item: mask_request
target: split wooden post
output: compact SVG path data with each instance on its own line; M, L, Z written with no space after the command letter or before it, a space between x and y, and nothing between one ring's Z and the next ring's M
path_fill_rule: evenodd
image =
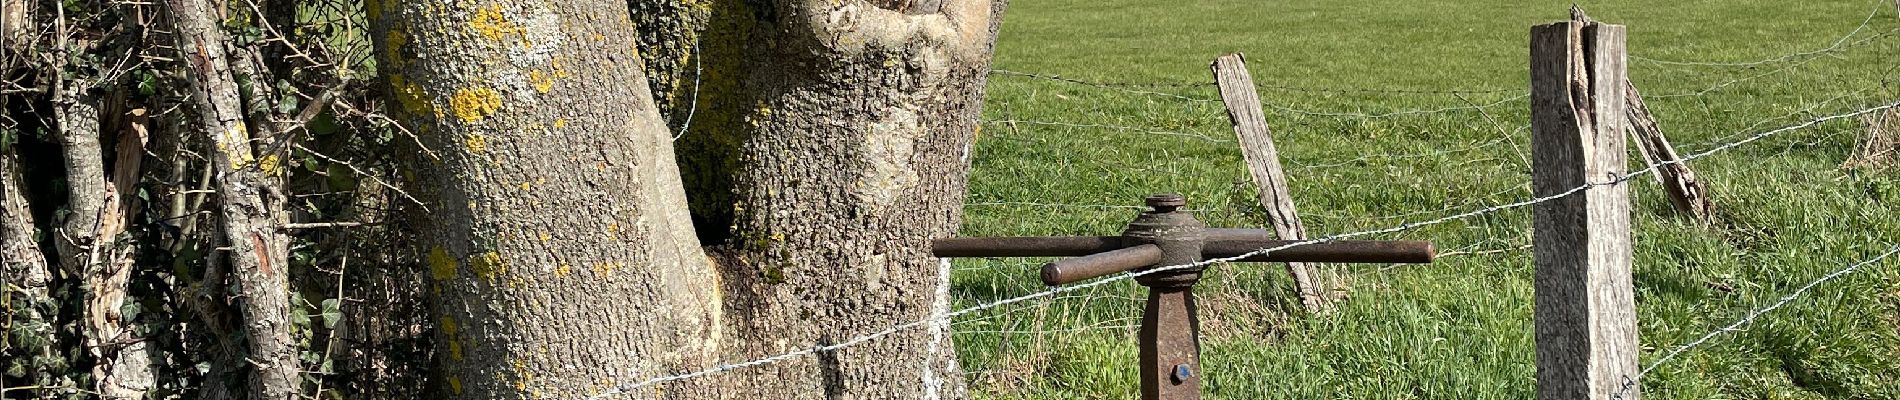
M1537 197L1563 196L1538 204L1534 211L1536 383L1537 399L1638 399L1638 347L1631 265L1630 204L1625 178L1628 120L1625 115L1626 31L1621 25L1568 21L1531 28L1533 188Z
M1281 164L1253 82L1245 65L1243 53L1231 53L1218 58L1210 65L1239 142L1245 162L1257 188L1259 201L1267 213L1271 225L1281 240L1306 240L1304 227L1295 208ZM1302 305L1308 312L1319 313L1325 311L1327 300L1323 290L1313 275L1313 269L1304 263L1288 262L1287 268L1296 285Z
M1714 208L1704 183L1699 181L1692 169L1679 157L1665 136L1634 85L1626 80L1623 85L1627 114L1631 128L1631 136L1650 167L1654 169L1653 176L1664 189L1675 209L1692 217L1700 224L1707 225L1714 222Z

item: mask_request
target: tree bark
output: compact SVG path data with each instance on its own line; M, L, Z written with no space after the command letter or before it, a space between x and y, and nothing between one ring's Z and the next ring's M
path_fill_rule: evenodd
M35 220L29 209L27 197L23 190L22 168L12 143L0 143L0 301L7 306L0 311L5 313L12 329L0 333L14 349L3 353L8 360L0 363L0 368L19 368L28 372L24 382L8 381L0 387L8 387L51 384L57 378L46 374L40 364L56 357L53 321L58 303L49 295L51 277L47 262L38 243ZM48 391L28 392L36 396L52 396Z
M683 22L637 33L627 20L602 16L629 14L625 2L583 1L551 7L522 0L451 6L381 2L369 4L392 102L441 159L412 161L415 186L428 208L416 226L430 238L425 256L434 283L447 392L470 397L589 395L623 383L702 368L714 360L741 361L838 342L947 312L946 277L925 249L930 239L953 234L959 220L968 160L1001 1L891 4L810 1L750 2L722 1L684 7L634 1L633 8L684 15L635 18ZM696 398L955 398L964 396L945 324L929 324L848 348L634 394ZM654 97L656 89L670 94L669 115L699 111L676 152ZM676 164L691 169L692 217ZM681 73L649 87L652 64ZM710 264L690 223L715 250Z
M93 388L105 399L135 399L143 397L155 385L146 344L135 332L121 311L126 301L134 247L119 240L135 207L121 199L120 193L135 189L138 175L138 162L143 143L143 133L129 133L131 140L119 143L118 164L109 183L100 134L118 127L103 123L103 109L117 109L117 105L106 105L105 98L85 93L84 88L91 85L81 82L66 82L58 92L54 104L68 194L65 213L54 241L63 269L80 278L84 296L84 317L81 326L86 348L93 359Z
M367 4L392 105L440 160L418 158L410 162L413 192L427 207L414 218L421 233L438 316L438 361L448 394L470 398L578 398L606 391L612 386L707 366L724 341L715 270L695 241L668 131L654 104L639 62L626 1L598 0L553 3L519 0L468 3L373 1ZM688 382L636 395L703 399L702 382Z
M285 220L279 187L268 178L267 170L276 168L273 162L260 163L252 148L253 129L246 127L238 86L232 75L227 39L221 30L214 5L204 0L168 0L179 50L186 66L187 88L200 123L205 142L214 146L207 152L217 176L218 210L225 243L221 250L232 278L245 336L249 338L250 397L256 399L289 399L298 394L300 370L296 350L290 334L288 287L287 238L279 228Z
M971 142L975 135L1001 2L963 1L875 4L859 1L778 1L758 20L744 53L745 91L754 104L734 110L744 123L737 138L699 142L706 147L736 143L736 159L708 169L732 176L730 187L699 189L731 191L731 222L722 270L725 302L735 344L730 358L745 359L840 342L905 323L939 317L948 312L947 277L927 251L930 239L954 235L960 221ZM818 356L743 371L723 388L735 398L962 398L964 393L945 323L933 323ZM702 49L740 44L701 40ZM720 154L720 149L695 149L681 154Z

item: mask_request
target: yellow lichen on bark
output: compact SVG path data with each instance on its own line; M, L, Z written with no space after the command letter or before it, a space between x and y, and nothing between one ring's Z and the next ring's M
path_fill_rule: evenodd
M216 144L218 150L225 153L231 169L236 170L242 168L255 160L254 155L245 148L239 146L248 146L248 136L245 125L242 121L234 123L224 134Z
M609 276L614 271L625 267L623 263L603 262L592 265L592 269L597 276L604 277Z
M449 354L451 359L457 361L462 361L465 357L464 347L461 342L459 334L459 329L460 325L451 317L443 316L440 322L440 328L448 345Z
M459 324L451 317L445 316L441 318L440 326L444 334L448 336L453 337L457 335L459 331Z
M507 264L497 252L489 251L471 258L468 263L471 272L477 276L486 280L496 281L499 276L507 273Z
M485 136L471 133L464 139L465 149L471 154L479 154L485 152L487 145Z
M562 79L571 78L572 74L565 68L564 63L560 58L553 58L549 60L549 64L552 69L554 79Z
M407 43L408 37L400 24L393 24L385 36L385 45L383 48L383 61L393 68L401 68L404 62L401 56L401 48Z
M438 280L448 280L454 278L458 267L456 259L448 254L447 250L439 245L431 249L427 257L427 264L429 265L432 277Z
M523 33L521 26L508 19L502 12L500 4L478 8L470 22L470 26L474 31L491 40L499 42L508 35L512 34L519 35ZM523 40L526 40L524 35Z
M464 122L472 123L480 121L499 110L501 100L499 95L495 90L484 87L458 89L450 99L450 111Z
M518 359L513 362L515 381L515 386L518 391L529 392L531 398L541 398L540 394L538 390L531 390L529 386L537 375L528 367L524 361ZM498 373L498 377L505 379L508 376Z
M280 158L275 154L268 154L257 161L259 170L268 176L278 176L282 172Z
M398 103L406 113L416 117L433 116L438 119L442 117L442 111L431 102L420 85L408 80L403 74L391 74L389 78L389 83Z
M545 73L538 69L534 69L528 73L528 77L535 90L540 93L546 93L550 92L554 84L554 80Z
M457 361L461 361L466 357L462 346L460 342L451 338L448 345L449 347L451 359Z

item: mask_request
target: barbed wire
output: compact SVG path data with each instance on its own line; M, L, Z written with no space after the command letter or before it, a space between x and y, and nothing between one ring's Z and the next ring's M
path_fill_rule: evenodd
M1343 88L1309 87L1264 84L1256 83L1255 88L1280 91L1319 93L1397 94L1416 95L1496 94L1522 91L1520 89L1453 89L1449 90L1405 89ZM992 74L1027 77L1058 81L1111 89L1126 90L1138 93L1182 97L1187 97L1174 93L1165 93L1127 89L1129 87L1171 87L1184 88L1217 87L1216 82L1160 83L1115 83L1088 81L1063 77L1059 75L1023 72L1001 69L992 69ZM1187 98L1196 101L1218 102L1219 99Z
M1800 115L1813 113L1817 108L1826 106L1840 100L1867 91L1864 89L1862 90L1836 96L1823 100L1817 102L1813 102L1808 105L1780 116L1764 119L1756 122L1741 130L1741 132L1753 131L1763 126L1765 126L1778 120L1793 118ZM1714 143L1724 143L1732 139L1745 135L1745 133L1737 133L1723 136L1710 141Z
M1101 321L1088 325L1077 327L1054 329L1032 330L984 330L962 331L956 333L974 335L981 334L1036 334L1059 333L1070 333L1099 330L1126 330L1138 328L1139 324L1128 324L1129 321L1138 321L1140 317L1125 317Z
M1828 105L1847 97L1866 91L1863 90L1836 96L1811 104L1800 109L1783 115L1767 118L1757 121L1738 131L1710 141L1712 143L1726 143L1737 138L1750 135L1748 132L1755 132L1762 127L1774 122L1804 114L1812 113L1816 108ZM1439 209L1415 211L1378 218L1374 221L1388 221L1413 217L1421 215L1431 215L1445 213L1455 209L1470 207L1470 204L1458 204ZM1510 192L1532 190L1527 182L1522 185L1517 185L1479 196L1465 196L1464 198L1479 202ZM1515 135L1530 128L1526 124L1510 134ZM1508 135L1503 139L1511 139L1515 137ZM1526 161L1524 167L1529 168L1529 162ZM1686 146L1678 148L1688 151ZM1691 153L1702 152L1707 150L1698 150Z
M1401 160L1432 157L1449 154L1461 153L1495 147L1503 144L1512 137L1507 136L1496 138L1464 147L1403 154L1377 153L1364 155L1350 160L1318 164L1297 165L1296 168L1311 170L1353 165L1376 159L1395 160ZM1512 133L1520 133L1529 129L1529 125L1524 125Z
M985 124L1017 124L1074 128L1088 128L1161 135L1178 136L1216 143L1231 143L1234 141L1217 138L1199 133L1163 130L1134 126L1062 122L1058 121L1049 121L1010 119L995 120L991 119L986 119L979 122Z
M1339 117L1359 119L1381 119L1401 116L1444 113L1471 110L1482 110L1529 98L1530 94L1527 92L1522 94L1487 104L1454 106L1434 109L1422 109L1404 110L1373 114L1373 113L1313 111L1294 108L1263 100L1261 102L1265 107L1292 114L1329 117Z
M1134 94L1166 97L1195 102L1219 102L1219 99L1196 98L1175 93L1141 90L1081 80L1062 77L1058 75L1020 72L993 68L990 74L1028 77L1074 84L1118 91ZM1211 81L1206 85L1212 85Z
M976 206L1026 206L1052 208L1082 208L1105 209L1124 209L1145 210L1149 207L1128 205L1089 204L1073 204L1051 203L1025 202L977 202L975 203L966 203L965 207Z
M1873 264L1900 252L1900 245L1892 247L1882 254L1866 260L1846 266L1807 283L1765 307L1753 310L1731 324L1701 336L1696 339L1676 347L1644 367L1634 376L1624 376L1624 384L1610 398L1620 400L1634 388L1642 377L1681 354L1704 344L1722 334L1740 331L1743 326L1750 324L1766 313L1773 311L1790 303L1808 291L1819 285L1853 272L1865 266Z
M1430 157L1448 154L1465 152L1498 146L1510 140L1512 135L1529 130L1529 125L1522 125L1512 131L1507 132L1507 136L1494 139L1466 147L1399 154L1381 153L1367 154L1353 159L1326 163L1308 164L1291 161L1285 162L1289 167L1309 170L1351 165L1375 159L1400 160ZM1074 128L1089 128L1148 134L1179 136L1214 143L1233 143L1234 141L1199 133L1167 130L1146 127L1119 125L1074 123L1066 122L1011 119L991 120L981 121L987 125L1008 124L1017 124ZM1134 206L1120 206L1120 208L1132 207L1141 208Z
M1051 208L1078 208L1101 209L1107 210L1114 209L1148 210L1148 207L1142 206L1111 204L1080 204L1025 202L997 201L995 202L985 202L965 203L965 207L1021 206L1026 207ZM1204 208L1189 208L1181 211L1198 212L1211 212L1216 210Z
M1872 24L1881 11L1886 8L1887 0L1879 0L1874 2L1872 10L1861 24L1826 47L1810 51L1800 51L1776 57L1756 61L1742 62L1697 62L1664 60L1631 55L1629 58L1659 65L1698 66L1725 67L1752 67L1760 65L1775 63L1806 56L1817 55L1838 49L1851 38Z
M1434 109L1420 109L1402 110L1379 113L1317 111L1292 107L1263 99L1259 100L1262 106L1285 113L1300 115L1363 119L1381 119L1402 116L1445 113L1458 111L1487 109L1530 97L1526 89L1510 89L1506 90L1445 91L1438 93L1455 95L1489 93L1520 93L1519 95L1483 105L1454 106ZM993 70L993 73L1031 77L1081 85L1147 96L1158 96L1198 103L1221 103L1220 99L1197 98L1174 93L1140 90L1106 85L1052 75L1019 72L1004 70ZM1376 93L1380 91L1375 89L1354 89L1370 93Z
M608 391L586 398L599 399L662 383L690 379L796 359L822 352L846 348L933 323L939 318L952 320L961 316L1057 294L1086 289L1152 274L1236 261L1300 246L1325 243L1365 236L1395 233L1491 213L1533 205L1566 197L1596 187L1620 184L1663 167L1690 161L1786 132L1804 129L1837 120L1900 107L1899 101L1843 114L1834 115L1759 133L1737 141L1717 146L1705 151L1684 156L1679 159L1656 163L1638 171L1617 176L1605 181L1591 182L1560 192L1530 199L1392 227L1332 235L1320 238L1295 241L1282 245L1263 248L1230 257L1222 257L1184 264L1157 267L1130 272L1073 285L1052 287L1044 290L1009 298L979 304L948 313L899 324L883 330L850 338L834 344L820 345L743 362L720 365L683 374L655 377L633 383L617 385Z
M1821 59L1820 56L1801 60L1767 72L1727 80L1696 91L1676 93L1658 94L1644 97L1651 99L1668 99L1684 97L1697 97L1725 89L1736 84L1779 74L1794 70L1796 68ZM1857 48L1880 39L1895 36L1900 33L1900 28L1856 41L1841 51Z

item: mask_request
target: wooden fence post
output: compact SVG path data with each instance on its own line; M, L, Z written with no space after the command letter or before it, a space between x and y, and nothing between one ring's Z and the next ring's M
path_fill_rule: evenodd
M1625 114L1625 27L1591 22L1568 21L1531 28L1533 188L1539 198L1567 194L1537 205L1534 212L1536 383L1537 399L1637 399L1641 394L1636 384L1638 347L1631 268L1630 203L1625 179L1628 120Z
M1256 185L1260 204L1265 207L1270 223L1281 240L1306 240L1305 230L1292 200L1281 164L1253 82L1246 67L1242 53L1232 53L1217 58L1211 65L1223 102L1227 109L1249 171ZM1310 313L1320 313L1325 311L1327 300L1324 292L1307 263L1288 262L1287 268L1296 285L1302 305Z
M1680 212L1687 214L1704 226L1714 223L1714 207L1709 197L1706 185L1698 179L1693 171L1678 155L1662 132L1658 123L1649 110L1633 83L1625 81L1623 85L1628 119L1631 125L1631 136L1650 167L1654 169L1652 173L1658 183L1662 186L1674 207Z

